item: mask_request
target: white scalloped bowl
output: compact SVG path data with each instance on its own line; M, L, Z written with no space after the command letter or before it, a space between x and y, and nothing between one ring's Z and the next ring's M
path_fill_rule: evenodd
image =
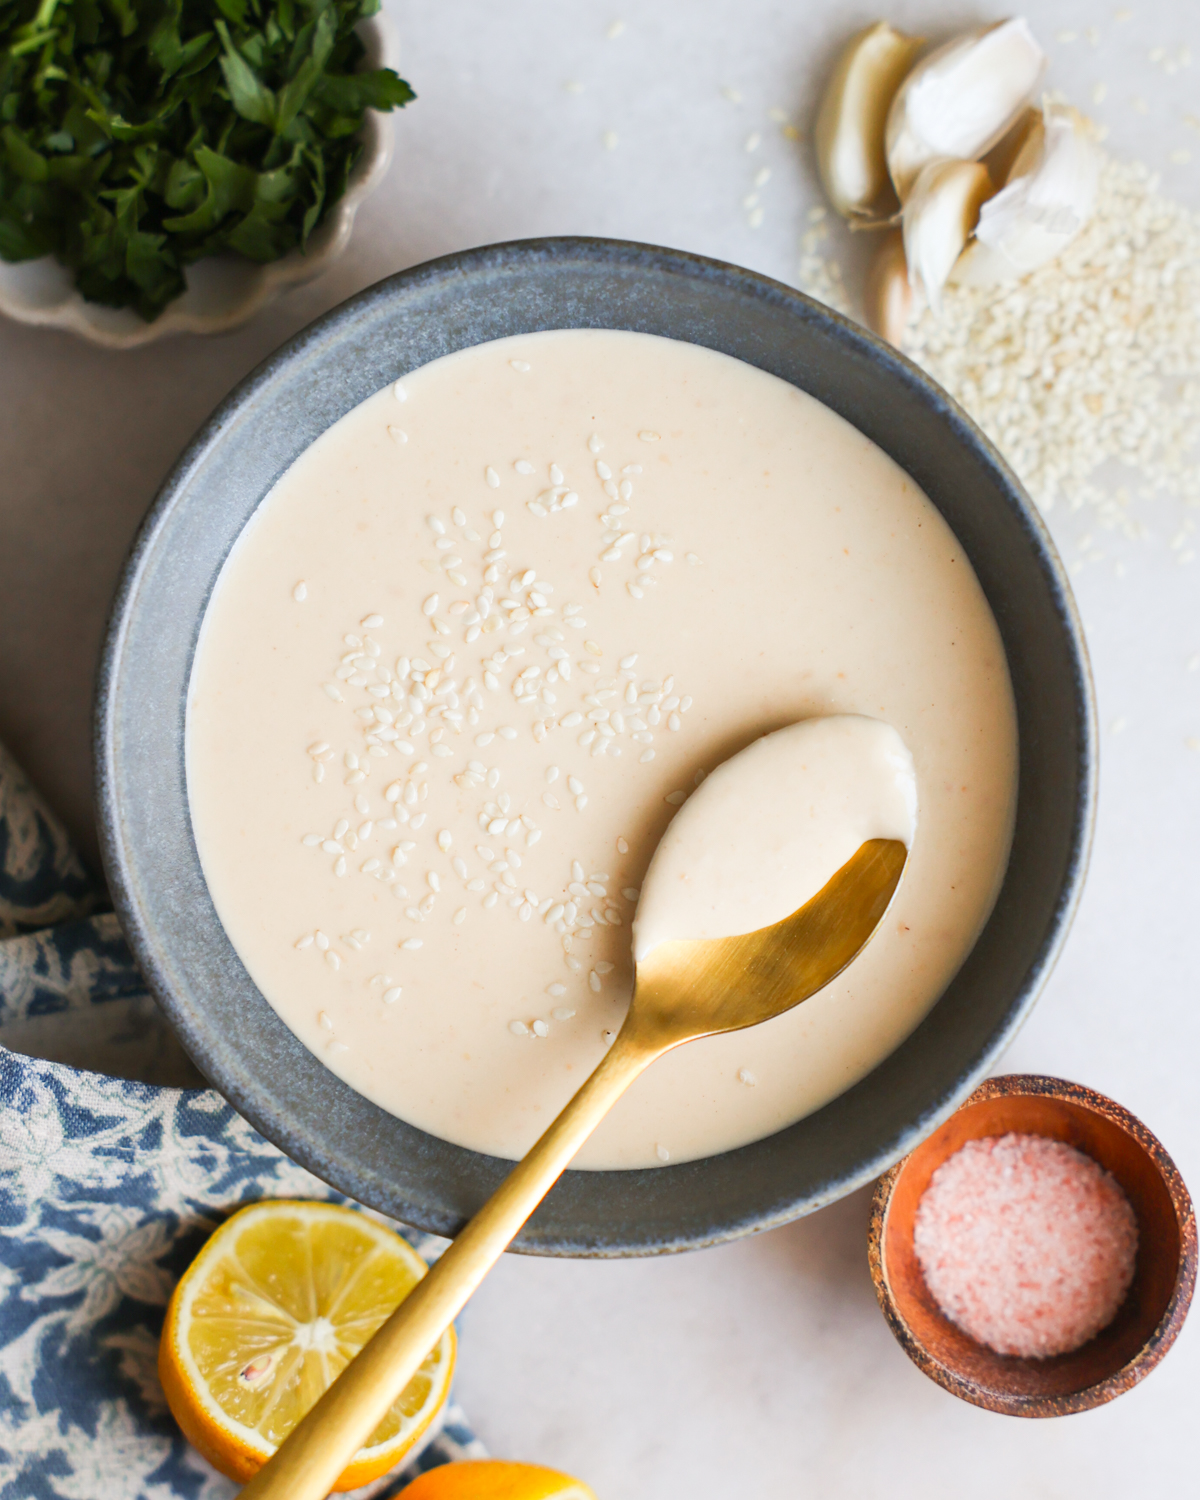
M391 117L368 110L362 135L364 148L343 195L310 238L306 252L294 251L277 261L262 266L236 255L211 256L187 268L187 291L168 305L156 321L147 324L131 309L110 308L85 300L73 285L71 271L50 257L15 263L0 261L0 314L26 324L68 330L97 345L115 349L132 349L176 333L215 334L241 325L288 288L313 281L343 254L349 242L357 209L385 177L392 157L393 127ZM381 12L361 24L358 32L366 48L366 64L371 68L399 66L398 34Z

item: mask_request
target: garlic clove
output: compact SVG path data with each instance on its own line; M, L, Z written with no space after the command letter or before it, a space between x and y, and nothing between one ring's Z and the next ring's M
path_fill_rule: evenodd
M991 178L982 163L944 159L927 164L917 175L903 209L903 244L911 285L923 291L934 311L940 310L940 293L978 221L982 205L992 192Z
M885 199L884 208L894 209L891 190L884 145L885 126L890 103L923 43L923 39L906 35L881 21L854 36L841 53L824 93L816 119L814 137L819 174L830 201L842 215L852 218L871 214Z
M889 172L903 204L921 168L939 158L975 160L997 143L1012 127L1033 93L1045 64L1045 56L1023 17L1017 17L961 35L922 60L902 83L890 107L884 135Z
M1032 130L1013 164L1006 185L982 207L972 247L955 279L979 286L1021 277L1060 255L1093 213L1098 182L1099 162L1088 121L1073 108L1047 103L1037 129Z
M896 229L881 239L869 264L864 289L864 312L867 326L899 349L912 311L913 291L909 278L902 232Z

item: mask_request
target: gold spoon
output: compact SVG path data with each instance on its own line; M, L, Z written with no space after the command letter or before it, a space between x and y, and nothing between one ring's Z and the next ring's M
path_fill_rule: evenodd
M896 888L908 853L904 843L877 838L866 843L805 906L775 925L728 939L661 942L637 965L633 998L626 1019L607 1054L535 1145L282 1444L275 1455L241 1491L242 1500L324 1500L353 1455L366 1442L440 1336L618 1098L655 1059L690 1040L753 1026L786 1012L828 984L860 951L882 918Z

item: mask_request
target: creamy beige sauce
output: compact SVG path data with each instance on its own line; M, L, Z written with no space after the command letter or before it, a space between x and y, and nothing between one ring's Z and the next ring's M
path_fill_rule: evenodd
M218 580L198 644L187 718L187 776L197 846L219 916L257 985L297 1037L355 1089L426 1131L497 1156L521 1156L599 1059L625 1013L631 982L631 924L645 870L677 807L708 773L765 733L812 717L857 713L891 726L913 755L921 812L902 883L885 921L859 959L804 1006L760 1028L692 1044L657 1062L621 1101L578 1159L586 1167L632 1167L704 1156L765 1136L821 1106L873 1068L921 1021L965 957L993 902L1008 854L1016 778L1016 730L1008 673L995 623L960 545L912 480L855 429L792 386L733 359L674 341L607 331L563 331L514 338L438 360L372 397L324 434L278 482L240 538Z
M673 940L716 939L750 933L780 922L809 901L868 839L892 839L911 847L916 825L918 799L913 758L893 727L858 714L809 719L764 736L715 769L681 808L660 841L647 871L633 926L633 953L639 963L660 943Z

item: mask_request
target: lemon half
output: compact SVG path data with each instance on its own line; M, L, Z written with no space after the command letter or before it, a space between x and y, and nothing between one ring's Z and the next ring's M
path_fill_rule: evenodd
M357 1211L330 1203L274 1200L239 1210L210 1237L179 1283L168 1306L159 1351L159 1372L168 1404L188 1440L220 1473L243 1482L257 1472L420 1278L427 1266L403 1238ZM371 1437L338 1480L335 1490L354 1489L389 1471L416 1445L448 1398L457 1346L453 1328L447 1330Z

